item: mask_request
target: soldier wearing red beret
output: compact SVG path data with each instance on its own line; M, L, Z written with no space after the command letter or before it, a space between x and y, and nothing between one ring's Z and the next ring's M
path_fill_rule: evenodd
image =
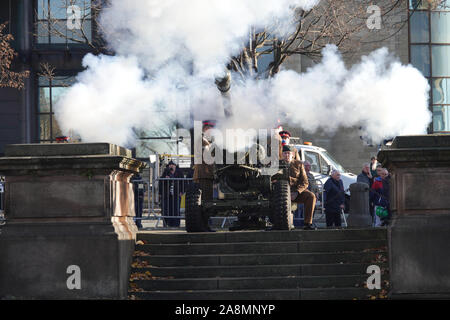
M280 131L279 134L281 138L281 140L282 146L289 145L290 143L290 141L291 135L289 131ZM295 148L293 148L294 155L294 159L300 161L301 161L301 159L297 149Z

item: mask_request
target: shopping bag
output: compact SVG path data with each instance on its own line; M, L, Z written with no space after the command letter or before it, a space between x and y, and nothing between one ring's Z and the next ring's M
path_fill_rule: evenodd
M375 213L378 217L382 218L386 218L388 215L388 210L385 208L381 206L375 206Z

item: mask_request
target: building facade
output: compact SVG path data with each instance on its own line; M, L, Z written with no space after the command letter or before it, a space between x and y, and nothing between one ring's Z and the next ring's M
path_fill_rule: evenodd
M19 55L15 65L18 70L31 70L31 75L26 81L24 90L0 88L0 156L3 152L5 144L20 143L52 143L61 133L54 116L54 105L63 92L75 81L75 77L82 69L82 58L89 52L97 53L99 37L94 22L95 12L91 12L90 0L66 0L67 6L61 7L62 0L5 0L0 2L0 22L9 21L8 30L15 38L13 45ZM429 7L427 1L405 0L397 15L399 21L407 21L394 32L385 29L365 30L360 44L353 54L346 56L346 64L351 65L359 61L361 56L369 53L375 49L387 46L404 64L413 63L431 82L430 109L433 113L433 122L430 126L430 132L450 133L450 11L447 6ZM378 150L377 146L372 146L361 140L358 128L343 128L332 136L317 132L313 133L305 132L300 128L290 128L293 135L327 149L346 168L356 173L360 170L362 163L367 162ZM76 33L71 26L69 4L74 4L82 9L83 23ZM284 66L299 71L304 71L312 62L305 58L292 57ZM150 151L146 144L149 140L143 139L140 146L141 156ZM167 130L159 135L168 137L176 126L168 123ZM172 141L162 142L158 139L157 148L165 149ZM54 68L52 77L44 72L46 64ZM153 131L150 136L158 135Z
M382 47L386 47L404 64L410 63L419 70L430 82L430 93L429 108L433 116L433 120L428 129L429 133L449 134L450 122L450 81L449 77L450 63L450 1L410 0L406 0L396 11L394 15L389 18L395 21L383 21L380 29L363 30L360 35L361 43L352 54L344 56L345 63L349 66L359 62L362 56ZM355 173L359 172L365 162L369 162L371 156L376 156L379 146L369 144L360 138L359 128L342 128L333 135L325 134L321 132L305 132L300 128L292 128L294 135L314 144L325 148L348 170ZM288 67L300 71L304 71L313 64L307 59L300 57L295 57L288 62Z
M30 76L25 82L25 86L23 90L0 88L0 154L2 154L5 145L16 143L43 143L54 142L56 137L62 134L54 117L53 107L59 96L64 92L65 88L74 82L76 76L82 69L81 61L85 54L94 51L87 45L76 41L75 34L64 37L57 36L58 32L62 32L68 35L69 28L64 28L67 24L67 11L58 6L51 0L7 0L0 2L0 22L8 22L8 32L12 34L15 39L12 43L13 48L18 52L18 58L15 62L15 67L19 70L30 70ZM77 5L81 8L86 8L86 26L90 26L88 7L88 0L77 0ZM84 32L90 40L95 38L95 31L91 28ZM52 68L52 75L44 72L43 67L46 64ZM52 17L48 17L49 7L52 12Z
M420 70L423 74L430 82L431 91L430 94L430 108L433 113L433 122L431 126L431 131L437 133L450 133L450 0L430 8L426 2L415 0L411 0L409 6L409 10L411 17L409 28L409 54L411 63Z

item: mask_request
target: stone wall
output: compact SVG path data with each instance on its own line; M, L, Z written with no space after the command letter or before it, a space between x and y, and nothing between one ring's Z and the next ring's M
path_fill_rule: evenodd
M396 137L391 148L379 152L379 158L392 174L390 185L390 199L392 214L392 221L389 230L390 271L391 275L391 293L393 298L450 298L450 258L448 254L450 247L450 136L440 135L424 135L414 136Z
M0 174L5 176L6 190L5 214L7 221L0 235L0 299L126 299L132 257L137 229L134 223L134 195L130 177L145 165L131 158L131 151L105 143L89 144L39 144L6 146L6 157L0 158ZM75 289L68 286L73 265L80 270L80 287Z

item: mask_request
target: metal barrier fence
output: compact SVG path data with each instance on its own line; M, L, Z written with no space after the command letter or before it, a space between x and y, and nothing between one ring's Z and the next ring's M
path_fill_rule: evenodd
M0 181L0 225L6 224L5 223L5 218L4 214L5 206L5 195L4 182L2 181Z
M153 180L155 188L152 188L152 210L155 214L157 205L161 211L156 224L157 228L162 219L164 226L173 227L180 227L180 220L184 220L185 194L192 182L192 178L157 178Z
M185 212L185 195L187 190L192 183L192 178L157 178L155 177L151 183L143 180L134 180L135 200L136 213L141 212L140 218L138 214L136 220L156 220L154 227L173 227L175 228L182 227L181 221L185 219L184 210ZM325 221L325 216L323 202L323 183L319 180L315 180L319 188L319 196L316 206L314 216L314 223ZM219 218L223 220L220 227L224 228L227 221L232 222L236 218L232 216ZM299 220L303 221L304 217L294 217L294 221Z
M163 177L164 173L165 165L171 160L183 167L189 167L191 155L180 155L158 154L154 156L156 161L151 163L149 181L141 180L132 181L138 186L135 185L136 198L135 205L137 213L142 212L141 217L137 217L136 220L156 220L154 227L180 227L182 222L185 218L184 212L185 198L185 194L189 186L192 185L192 178L187 177L181 178L171 178ZM314 224L326 222L325 216L323 198L324 200L324 183L320 180L316 179L315 181L318 188L318 197L313 218ZM230 215L230 217L220 217L222 219L221 228L224 228L227 221L231 222L237 218ZM294 221L304 220L304 218L294 216ZM344 224L346 225L345 214L344 216ZM214 219L219 217L210 217Z
M313 222L314 224L325 221L324 202L323 204L324 194L323 182L320 180L316 179L315 182L318 188L318 193L319 197L316 196L317 199L313 216ZM295 212L294 215L294 225L299 226L304 223L304 215L302 214L303 215L298 214L299 207L298 205L297 214ZM297 225L297 223L296 222L301 222Z

